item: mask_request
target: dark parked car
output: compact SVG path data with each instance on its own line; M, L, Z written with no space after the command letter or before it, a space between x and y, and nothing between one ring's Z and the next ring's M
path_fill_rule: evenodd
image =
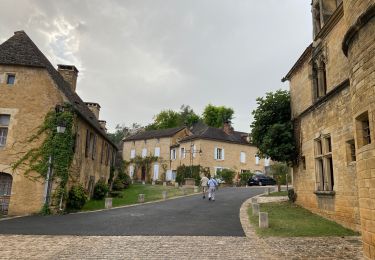
M250 178L249 177L248 184L249 186L256 185L262 186L269 185L275 185L276 183L276 181L272 178L268 176L261 174L257 175L255 175Z

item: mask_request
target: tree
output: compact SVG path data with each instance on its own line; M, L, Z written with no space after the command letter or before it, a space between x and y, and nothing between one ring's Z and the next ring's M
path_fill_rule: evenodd
M209 126L215 127L218 128L222 127L224 123L232 120L233 119L234 109L223 106L214 106L210 104L205 107L203 114L203 121Z
M115 128L115 132L113 133L109 133L107 134L111 141L115 143L116 144L121 144L121 141L125 138L138 132L143 130L144 129L141 125L137 123L133 123L130 127L128 127L124 124L117 124Z
M254 121L251 125L252 130L251 133L252 143L258 147L260 157L264 158L268 156L273 160L283 162L290 164L294 161L296 154L295 144L293 132L293 126L291 120L290 97L289 91L278 90L275 92L266 93L266 98L261 97L257 98L257 108L252 113L254 117Z
M277 181L278 187L278 191L282 190L281 189L280 187L281 185L282 184L286 184L288 189L288 179L289 168L286 163L276 162L271 167L271 171L273 176Z
M161 112L154 116L154 122L150 124L146 127L147 130L151 130L162 129L186 126L190 127L191 126L200 120L200 117L187 105L182 105L179 112L174 111L170 109L166 110L162 110Z

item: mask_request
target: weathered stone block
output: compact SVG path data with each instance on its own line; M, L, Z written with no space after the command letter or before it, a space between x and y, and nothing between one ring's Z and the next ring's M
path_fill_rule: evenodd
M107 209L112 208L112 198L105 198L105 208Z
M259 212L259 228L267 228L269 227L268 214L267 212Z
M138 198L138 202L141 203L143 203L145 200L145 194L139 194Z
M258 216L260 211L260 207L259 204L255 203L253 203L252 206L252 212L253 216Z
M167 198L167 193L168 195L167 191L163 191L162 194L163 199L166 200Z

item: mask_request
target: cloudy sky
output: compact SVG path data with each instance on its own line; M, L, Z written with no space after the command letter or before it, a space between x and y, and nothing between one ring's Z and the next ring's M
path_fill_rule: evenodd
M235 111L234 127L238 130L250 131L251 112L256 106L255 98L280 88L287 89L288 85L280 82L299 56L311 41L312 35L310 8L310 1L294 0L108 0L74 0L56 1L34 0L0 0L0 42L12 36L14 31L23 30L27 33L53 64L75 64L80 71L77 91L84 101L98 102L102 107L100 117L107 121L110 131L117 124L150 123L154 115L163 109L179 109L182 104L190 105L199 114L208 103L232 107Z

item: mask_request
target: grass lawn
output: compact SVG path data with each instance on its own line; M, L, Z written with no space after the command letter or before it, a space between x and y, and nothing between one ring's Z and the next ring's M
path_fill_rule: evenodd
M263 195L266 197L282 196L288 196L288 191L282 191L278 192L273 192L268 195Z
M320 236L348 236L359 235L357 232L347 229L340 225L332 221L323 218L295 204L288 202L284 202L280 203L272 203L260 204L260 212L268 212L269 222L269 229L258 229L258 216L252 216L252 209L250 207L248 212L251 224L255 226L257 234L264 237L273 236L285 237Z
M184 195L182 189L176 188L173 186L151 185L149 184L141 185L143 184L131 184L129 188L122 191L123 197L121 198L113 198L112 202L114 207L125 205L129 205L138 203L138 194L145 194L145 202L153 201L162 199L162 192L166 190L168 194L168 198ZM104 200L95 200L91 199L93 200L88 201L82 209L84 211L95 210L104 208ZM190 194L193 193L193 189L186 189L186 194Z

